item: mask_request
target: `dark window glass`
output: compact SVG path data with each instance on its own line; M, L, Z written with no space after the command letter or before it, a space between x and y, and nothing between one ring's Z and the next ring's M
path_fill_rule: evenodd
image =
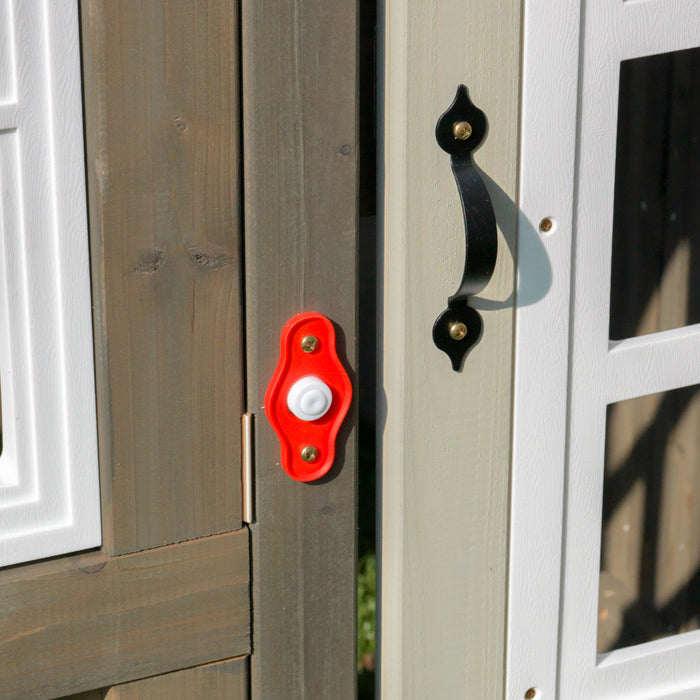
M628 60L621 63L617 139L613 232L610 323L609 332L612 339L643 335L700 322L700 47L677 52Z
M598 652L604 652L700 628L700 384L671 391L636 398L609 405L607 411L606 446L598 626Z

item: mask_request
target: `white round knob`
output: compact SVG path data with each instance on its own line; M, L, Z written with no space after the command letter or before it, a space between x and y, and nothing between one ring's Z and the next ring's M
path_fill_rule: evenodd
M296 381L289 391L287 398L287 406L292 413L302 420L307 421L313 421L319 419L329 410L332 400L331 390L322 380L314 376L305 376Z

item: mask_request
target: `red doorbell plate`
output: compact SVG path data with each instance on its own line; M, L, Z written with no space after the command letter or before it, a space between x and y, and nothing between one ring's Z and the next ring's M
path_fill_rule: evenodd
M265 395L265 412L280 441L281 447L281 464L288 475L299 481L312 481L325 475L331 467L335 456L335 442L339 428L347 413L352 399L352 386L336 352L334 327L329 319L319 313L302 313L289 320L282 330L280 359Z

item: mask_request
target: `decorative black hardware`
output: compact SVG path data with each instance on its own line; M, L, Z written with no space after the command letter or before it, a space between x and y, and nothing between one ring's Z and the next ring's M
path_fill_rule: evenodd
M478 311L468 305L469 297L483 290L491 278L495 266L497 251L497 237L495 216L489 195L483 182L471 159L471 153L481 144L487 133L486 115L471 102L467 88L463 85L459 85L456 96L451 106L439 119L436 126L436 138L440 147L451 155L451 167L459 189L465 225L466 241L465 265L461 283L456 293L448 298L448 307L436 320L433 329L433 339L437 347L449 356L454 370L459 372L467 354L480 338L482 333L483 321Z

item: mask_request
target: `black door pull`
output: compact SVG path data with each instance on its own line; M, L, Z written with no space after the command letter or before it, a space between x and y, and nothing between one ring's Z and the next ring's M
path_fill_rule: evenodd
M437 318L433 327L433 339L437 347L449 356L455 371L460 371L466 355L482 336L483 322L478 311L468 305L470 296L477 294L485 288L493 274L497 253L497 237L495 215L489 195L481 178L471 159L471 153L478 148L486 135L487 123L485 114L473 104L464 85L459 85L456 96L451 106L439 119L436 126L436 138L440 147L451 155L451 166L459 190L465 226L466 244L464 271L460 285L456 293L449 297L447 309Z

